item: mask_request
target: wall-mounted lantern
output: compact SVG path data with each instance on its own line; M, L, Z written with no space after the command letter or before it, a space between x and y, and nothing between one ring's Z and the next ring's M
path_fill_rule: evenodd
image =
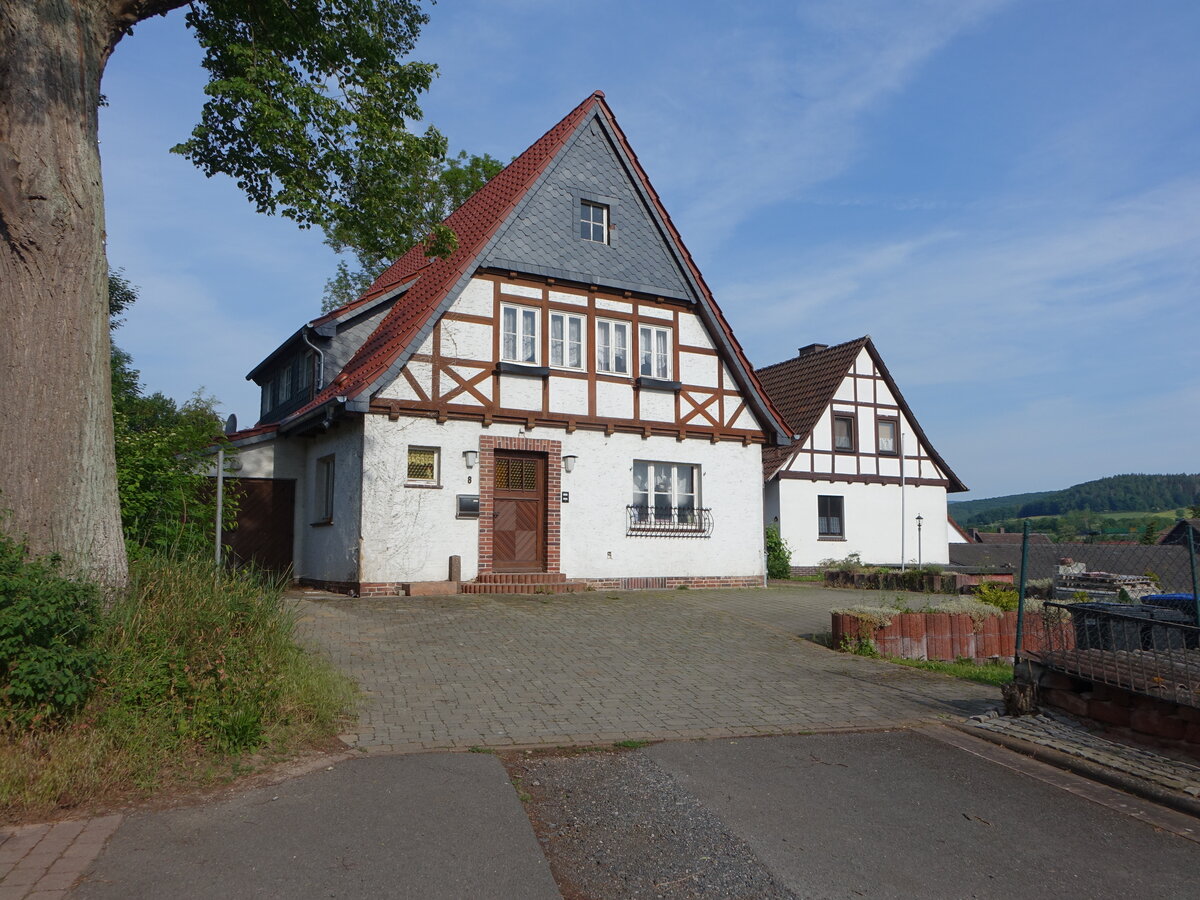
M562 461L564 469L567 473L572 473L578 458L575 454L570 454L562 456Z
M477 463L478 459L478 451L474 450L465 450L463 454L464 461L467 469L473 469Z

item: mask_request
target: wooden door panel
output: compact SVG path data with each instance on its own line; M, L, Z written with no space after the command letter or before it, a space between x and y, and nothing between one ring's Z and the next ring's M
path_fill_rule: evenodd
M507 453L496 451L494 472L493 568L501 572L545 572L545 522L546 516L545 477L546 457L533 454Z

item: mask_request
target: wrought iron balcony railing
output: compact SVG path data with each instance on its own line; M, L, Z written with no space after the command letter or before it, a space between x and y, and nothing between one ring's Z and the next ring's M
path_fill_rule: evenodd
M645 536L704 537L711 536L713 525L712 511L708 508L647 506L629 505L627 509L628 518L627 535Z

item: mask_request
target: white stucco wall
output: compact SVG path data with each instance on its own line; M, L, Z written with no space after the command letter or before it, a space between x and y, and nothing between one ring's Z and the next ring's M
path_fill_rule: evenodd
M562 488L571 499L561 507L561 571L569 577L708 576L759 576L763 571L761 454L759 446L628 435L543 428L524 433L520 426L495 424L484 432L476 422L450 421L440 425L431 419L365 417L362 513L363 530L361 576L364 583L446 579L450 555L461 556L464 579L478 573L478 519L455 519L457 494L479 494L478 467L468 470L463 461L464 450L478 450L480 434L562 441L564 453L579 456L573 473L562 473ZM712 508L715 524L711 538L626 536L627 505L632 502L632 464L635 459L697 464L701 467L701 505ZM441 448L440 489L404 486L408 445Z
M331 581L357 581L360 517L363 430L360 417L348 417L323 434L314 437L288 439L303 458L303 477L298 481L296 494L298 546L296 576ZM316 515L316 461L330 454L335 455L335 483L332 525L313 525Z
M778 509L769 513L767 521L778 515L781 534L790 547L793 566L813 566L828 558L841 558L855 552L868 564L899 564L901 560L901 490L898 484L885 485L777 479L775 488L768 487L768 496L778 491ZM904 489L904 556L907 563L916 563L918 556L917 514L923 517L921 532L921 563L948 564L948 544L945 488L907 485ZM843 496L845 540L823 539L818 536L817 496Z

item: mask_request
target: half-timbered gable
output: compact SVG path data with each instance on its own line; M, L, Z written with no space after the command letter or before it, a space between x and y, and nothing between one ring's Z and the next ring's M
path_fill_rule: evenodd
M928 562L945 563L948 559L946 493L967 490L936 451L909 408L869 336L835 346L808 345L795 358L757 370L761 383L795 432L791 445L771 448L764 455L767 520L777 522L792 551L793 566L812 567L824 558L841 558L855 552L870 563Z
M460 242L448 259L426 258L419 246L386 270L360 299L301 330L287 346L312 343L322 328L355 338L325 349L329 378L314 379L309 395L259 422L278 426L271 441L296 440L327 449L333 433L348 437L304 472L312 526L297 539L298 574L312 581L385 591L409 582L443 580L459 564L468 589L581 582L618 586L753 584L761 578L762 451L788 435L600 92L595 93L504 169L447 220ZM321 491L331 478L356 481L356 508L349 521L329 517L332 503ZM354 545L354 567L315 565L305 545L348 542Z

